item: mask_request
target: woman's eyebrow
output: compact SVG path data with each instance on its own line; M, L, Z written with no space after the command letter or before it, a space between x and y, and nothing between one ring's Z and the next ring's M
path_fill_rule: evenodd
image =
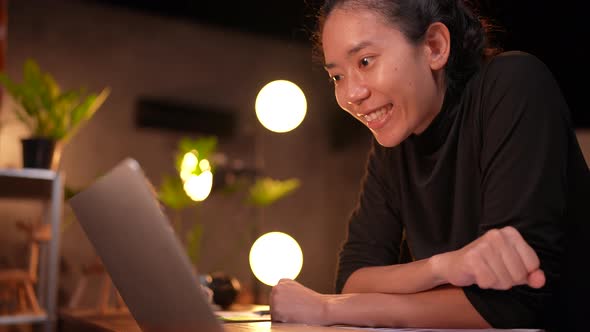
M350 57L354 55L363 49L373 44L369 41L361 41L349 49L346 53L347 53L347 57ZM324 66L325 69L328 70L335 67L337 65L333 63L326 63Z

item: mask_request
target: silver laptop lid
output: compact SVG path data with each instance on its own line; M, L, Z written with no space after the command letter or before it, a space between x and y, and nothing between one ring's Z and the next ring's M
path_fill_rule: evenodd
M196 272L160 206L138 162L129 158L121 162L89 187L76 195L68 201L85 233L99 255L132 315L144 331L222 331L221 323L216 319L209 305L202 296Z

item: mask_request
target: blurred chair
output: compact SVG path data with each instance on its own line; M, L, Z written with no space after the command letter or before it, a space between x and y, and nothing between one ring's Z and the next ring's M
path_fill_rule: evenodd
M90 309L90 312L101 314L115 313L127 310L126 306L119 293L114 286L99 257L95 256L95 261L83 268L81 277L77 284L68 304L68 309L81 309L81 302L88 288L89 279L92 277L98 277L100 284L98 299L95 307Z
M28 269L6 269L0 270L0 283L10 287L16 291L18 307L18 312L31 312L35 314L44 314L44 310L40 306L34 290L34 286L38 280L38 272L40 243L51 240L51 225L39 222L32 222L28 223L19 221L16 227L26 233L29 247L29 254Z

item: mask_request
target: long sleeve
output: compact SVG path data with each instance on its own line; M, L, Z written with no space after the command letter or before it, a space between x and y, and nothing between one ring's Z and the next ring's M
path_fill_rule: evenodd
M394 204L397 200L391 186L391 172L386 149L380 146L375 141L369 155L365 175L362 181L362 189L356 206L349 221L348 228L348 235L340 253L336 283L336 292L340 293L347 279L353 272L362 267L390 265L398 262L400 254L400 247L402 240L403 228Z
M540 258L541 266L547 278L547 284L542 289L533 289L527 286L514 287L508 291L484 290L474 287L465 288L465 293L477 309L492 326L501 328L532 326L540 326L543 312L548 305L560 276L560 263L564 250L564 225L567 212L567 179L569 136L568 108L554 79L542 62L532 56L524 55L507 57L497 57L488 67L481 87L484 98L480 115L481 137L480 171L481 177L481 218L478 231L480 235L491 229L511 225L518 229Z

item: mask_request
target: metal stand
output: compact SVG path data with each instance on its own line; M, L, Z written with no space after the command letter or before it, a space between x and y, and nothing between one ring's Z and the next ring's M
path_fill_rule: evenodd
M0 325L23 324L27 323L42 324L42 332L54 332L57 320L57 300L61 229L62 209L64 193L62 175L58 172L42 169L0 169L0 198L48 200L48 204L43 222L51 224L52 239L41 247L39 267L39 278L37 286L37 292L40 304L45 311L44 315L24 315L0 316Z

